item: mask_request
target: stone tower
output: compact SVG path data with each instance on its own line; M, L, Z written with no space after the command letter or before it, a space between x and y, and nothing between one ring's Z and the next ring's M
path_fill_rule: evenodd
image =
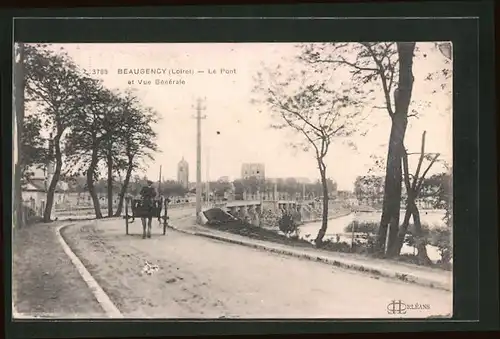
M178 164L177 171L177 180L185 189L189 189L189 165L185 159L184 160L184 156Z

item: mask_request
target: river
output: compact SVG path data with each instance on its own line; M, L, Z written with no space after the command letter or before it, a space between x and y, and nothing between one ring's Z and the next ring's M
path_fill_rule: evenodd
M362 222L380 222L381 212L357 212L344 216L329 220L328 227L324 240L330 239L334 241L338 234L341 242L351 243L351 234L344 229L353 221L356 220ZM445 212L440 210L420 210L422 223L433 227L444 226L443 219ZM304 239L311 240L315 238L321 226L321 222L316 222L308 223L300 227L300 237ZM429 258L434 262L440 259L440 256L437 247L428 245L427 248ZM404 244L400 254L414 254L414 248L405 244ZM401 221L404 217L404 211L402 211L400 217Z

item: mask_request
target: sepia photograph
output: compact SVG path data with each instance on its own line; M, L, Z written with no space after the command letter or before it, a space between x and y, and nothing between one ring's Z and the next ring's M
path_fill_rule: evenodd
M349 41L345 42L246 43L14 43L13 70L12 310L14 319L391 319L452 318L453 310L453 44L449 41Z

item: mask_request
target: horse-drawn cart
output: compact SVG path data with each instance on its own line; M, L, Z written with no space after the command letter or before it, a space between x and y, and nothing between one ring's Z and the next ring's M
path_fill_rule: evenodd
M168 225L168 203L171 201L167 198L162 197L153 199L151 206L151 202L147 202L143 199L138 199L130 197L127 197L125 201L125 217L124 215L126 230L126 234L129 235L129 225L135 221L135 218L145 218L146 222L151 218L156 218L163 227L163 235L167 234L166 233L166 228ZM132 215L129 215L129 211L131 211Z

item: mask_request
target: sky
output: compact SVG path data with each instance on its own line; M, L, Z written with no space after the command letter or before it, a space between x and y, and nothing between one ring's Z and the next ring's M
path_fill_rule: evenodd
M162 176L166 179L176 179L177 164L184 157L190 166L190 181L195 181L196 169L196 100L202 98L206 119L202 120L202 180L216 180L220 177L227 176L234 180L240 176L242 163L265 163L266 177L305 177L315 180L320 177L313 154L292 149L288 143L298 137L289 131L269 128L274 121L268 109L251 103L254 77L264 64L272 68L279 64L283 67L294 67L284 60L292 58L297 52L295 45L287 43L225 43L197 44L148 43L147 44L54 44L50 47L58 51L62 46L78 66L92 73L97 69L106 74L92 75L101 79L107 88L122 90L134 88L142 103L157 111L161 119L154 128L158 135L157 143L161 152L154 155L156 160L148 162L148 168L145 173L137 173L156 179L162 165ZM428 150L442 153L442 158L450 162L452 153L451 95L431 94L429 84L423 81L426 75L442 67L444 57L435 48L433 43L418 43L419 48L426 53L426 58L415 58L413 71L415 78L413 93L413 100L428 100L432 103L419 118L410 120L406 137L406 146L412 152L419 151L421 134L426 129ZM333 144L326 160L328 176L336 181L339 189L352 189L356 176L365 174L373 164L372 154L384 158L387 150L390 120L385 110L365 108L370 125L369 132L365 136L355 135L349 140L356 145L357 150L353 150L340 141ZM161 74L126 74L125 69L160 69L167 72L183 70L194 73L177 75ZM183 84L157 84L156 80L182 80ZM380 92L379 105L383 105L383 98Z

